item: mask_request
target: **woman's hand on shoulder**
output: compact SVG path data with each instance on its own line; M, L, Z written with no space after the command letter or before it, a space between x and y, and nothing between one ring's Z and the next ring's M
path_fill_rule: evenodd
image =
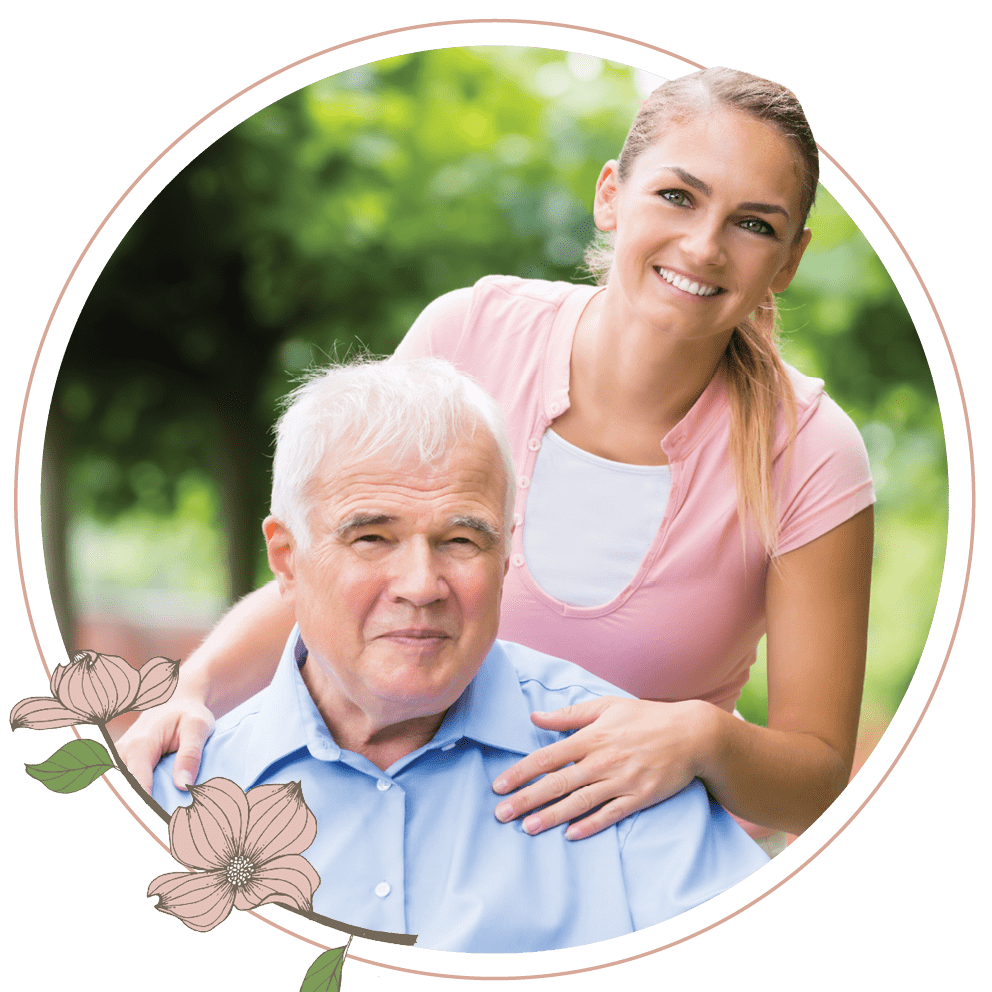
M168 702L143 712L118 742L117 749L121 759L145 791L151 795L154 769L163 756L173 752L178 753L173 768L173 780L176 787L184 791L189 784L196 781L204 744L213 731L215 721L212 713L202 701L188 696L177 697L178 692Z
M546 730L575 731L571 736L533 752L503 773L492 786L499 795L521 789L496 806L496 817L504 823L529 813L523 821L523 830L532 835L572 820L565 837L573 841L596 834L626 817L670 797L690 783L698 771L696 742L709 706L696 701L668 703L608 696L552 712L531 714L533 723Z

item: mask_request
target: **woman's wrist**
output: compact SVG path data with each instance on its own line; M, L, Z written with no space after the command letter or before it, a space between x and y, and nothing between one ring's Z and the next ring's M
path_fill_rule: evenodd
M171 702L187 701L191 703L202 705L213 711L213 703L217 702L212 698L211 685L211 680L203 665L197 663L197 653L195 652L180 667L179 680Z
M682 704L684 712L685 733L689 748L690 766L693 776L702 780L708 784L715 776L715 769L719 767L720 755L722 751L722 716L727 716L724 712L712 704L699 700L689 700Z

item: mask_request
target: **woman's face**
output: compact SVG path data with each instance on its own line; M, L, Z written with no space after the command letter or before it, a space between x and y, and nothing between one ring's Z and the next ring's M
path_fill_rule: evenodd
M594 215L600 230L615 230L615 254L609 282L631 317L686 340L727 334L760 304L768 290L779 293L790 283L811 235L807 229L798 240L801 182L792 144L771 127L735 111L717 108L685 123L673 124L635 159L626 180L620 181L615 162L607 163L598 181Z

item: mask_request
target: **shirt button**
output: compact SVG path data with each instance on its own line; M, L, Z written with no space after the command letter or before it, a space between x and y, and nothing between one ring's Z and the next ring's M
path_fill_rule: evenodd
M383 898L387 896L391 891L391 887L388 882L382 881L376 885L374 891L376 896Z
M519 513L515 513L513 517L513 521L514 525L519 527L522 522L522 515Z
M552 415L556 415L560 412L561 406L560 402L554 401L549 406L549 411Z
M518 484L520 488L524 489L528 488L530 483L530 479L526 476L520 476L518 480Z
M541 438L531 438L528 443L528 448L532 451L536 451L540 449L541 445Z
M525 560L522 554L517 553L512 556L512 561L514 565L518 567L523 565Z
M386 791L390 788L391 784L388 780L381 779L377 781L377 789L382 792Z

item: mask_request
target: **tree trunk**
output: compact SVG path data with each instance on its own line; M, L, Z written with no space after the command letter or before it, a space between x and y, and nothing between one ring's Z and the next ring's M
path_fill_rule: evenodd
M62 639L68 653L73 650L75 635L75 616L70 588L69 569L66 454L66 426L59 408L53 404L47 426L43 451L41 490L40 496L43 549L49 589Z
M266 492L259 478L259 463L267 466L268 436L242 408L249 402L246 398L227 395L216 406L216 472L223 525L226 538L230 598L235 601L254 589L258 556L263 540L261 525L267 506Z

